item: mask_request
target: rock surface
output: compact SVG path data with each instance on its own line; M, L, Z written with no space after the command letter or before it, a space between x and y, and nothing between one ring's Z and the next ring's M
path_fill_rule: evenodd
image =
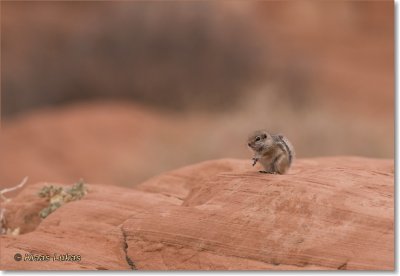
M64 205L42 221L32 218L44 203L34 197L43 183L28 186L10 202L6 206L9 226L20 226L23 234L16 236L1 236L1 270L56 270L60 269L77 270L83 269L116 270L262 270L335 270L339 269L358 270L394 270L394 161L351 157L334 157L329 158L298 159L288 175L268 175L258 173L247 160L226 159L206 162L182 168L153 178L132 189L99 185L88 185L89 192L83 199ZM42 262L26 261L15 261L13 257L15 253L26 254L72 254L81 256L81 261L47 261Z

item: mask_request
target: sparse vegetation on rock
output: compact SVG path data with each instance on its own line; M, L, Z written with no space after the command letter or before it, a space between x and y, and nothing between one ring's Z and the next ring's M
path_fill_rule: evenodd
M87 193L87 189L83 180L79 180L79 181L75 183L72 187L68 188L62 187L57 187L52 185L48 186L44 186L39 192L38 195L43 198L47 198L50 204L39 212L40 217L45 218L50 214L63 205L68 202L81 199Z

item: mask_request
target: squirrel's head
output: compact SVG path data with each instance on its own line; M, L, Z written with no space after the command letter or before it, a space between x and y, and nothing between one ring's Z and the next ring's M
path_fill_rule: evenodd
M267 131L263 130L258 130L254 132L248 137L248 139L247 144L250 149L254 151L259 152L263 150L264 148L268 147L269 144L272 143L272 138L270 134Z

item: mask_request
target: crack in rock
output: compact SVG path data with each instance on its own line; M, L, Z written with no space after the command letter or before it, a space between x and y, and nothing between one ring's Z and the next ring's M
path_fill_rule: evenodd
M123 237L124 246L123 244L123 250L125 254L125 258L127 263L129 266L131 270L137 270L137 269L134 263L130 257L128 255L127 248L128 250L127 236L121 225L121 229L120 227Z
M347 270L347 265L348 261L347 261L341 265L336 269L340 270Z

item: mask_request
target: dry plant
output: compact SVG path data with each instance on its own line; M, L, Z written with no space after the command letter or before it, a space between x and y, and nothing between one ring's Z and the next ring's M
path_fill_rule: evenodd
M11 229L6 226L6 217L5 219L6 208L4 207L0 207L0 234L5 234L18 235L20 230L20 228L18 227L14 229ZM2 205L11 201L11 199L4 196L4 194L8 193L9 192L14 191L23 187L26 183L28 179L28 177L24 177L22 181L17 185L13 187L9 188L5 188L0 191L0 196Z

